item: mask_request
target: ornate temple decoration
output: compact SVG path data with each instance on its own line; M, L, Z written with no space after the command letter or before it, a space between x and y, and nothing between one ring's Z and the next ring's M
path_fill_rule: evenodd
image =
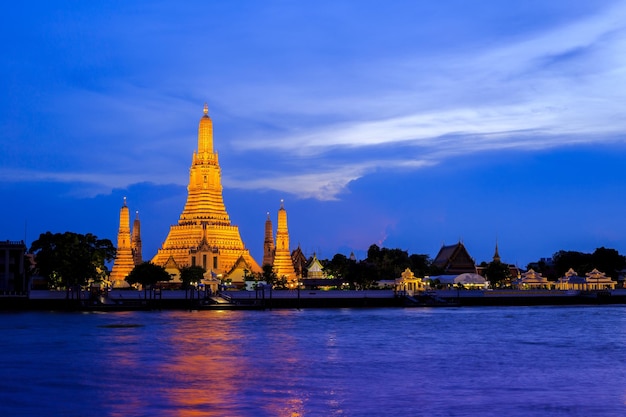
M278 222L276 234L276 245L274 254L273 265L275 274L280 278L284 277L288 281L296 280L296 275L289 247L289 235L287 223L287 213L284 207L284 203L281 199L281 206L278 212Z
M204 113L200 120L198 130L198 149L193 154L189 180L187 201L177 224L172 226L162 246L152 260L154 264L165 265L171 258L178 267L197 265L204 267L210 275L225 278L242 275L235 271L242 268L251 273L261 272L260 268L243 243L237 226L231 224L230 220L223 201L223 190L221 182L221 171L218 160L218 153L213 150L213 134L212 121L208 114L208 107L205 103Z
M124 197L123 205L120 210L118 235L117 240L117 250L116 255L110 276L110 280L114 288L122 288L130 286L125 280L126 276L132 271L136 264L133 254L133 249L131 237L130 221L129 210L126 201L126 197ZM137 229L137 236L139 233L139 229Z

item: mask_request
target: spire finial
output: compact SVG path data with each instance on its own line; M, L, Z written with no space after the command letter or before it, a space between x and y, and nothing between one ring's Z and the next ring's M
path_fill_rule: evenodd
M281 207L279 208L284 209L284 199L281 199L280 201Z
M204 115L208 115L208 105L205 101L204 106L204 107L203 111Z
M125 200L127 200L126 196L124 196L123 199L123 206L127 206L127 201Z

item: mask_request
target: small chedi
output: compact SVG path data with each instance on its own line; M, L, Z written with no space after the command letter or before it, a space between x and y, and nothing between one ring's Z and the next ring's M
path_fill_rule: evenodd
M221 171L218 161L218 153L213 150L213 134L212 121L208 114L208 107L205 103L204 114L199 122L197 151L193 154L189 180L187 201L177 224L172 226L164 242L152 260L155 264L165 266L170 270L174 267L180 268L186 266L202 266L210 276L216 276L236 282L243 282L246 273L258 273L262 270L244 245L237 226L232 225L224 204L221 179Z
M117 242L117 252L110 276L110 280L114 288L123 288L129 286L125 279L135 266L142 263L140 228L140 223L137 211L133 226L132 237L131 235L129 210L126 201L126 197L124 197L123 205L120 210L120 218Z
M272 231L272 225L268 212L268 216L265 225L264 253L263 262L264 265L272 265L275 275L280 278L284 278L289 283L295 282L298 277L294 267L294 261L290 251L288 226L287 223L287 213L284 207L284 201L281 199L281 205L278 214L278 223L276 233L276 242L274 242Z

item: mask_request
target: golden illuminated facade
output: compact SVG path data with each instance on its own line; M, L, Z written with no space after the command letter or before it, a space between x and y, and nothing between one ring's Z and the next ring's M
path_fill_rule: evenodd
M238 227L231 224L224 205L221 180L221 171L218 161L218 154L213 149L213 136L212 121L208 114L208 108L205 103L204 114L199 122L197 151L193 154L189 180L187 201L177 224L171 226L165 241L152 260L154 264L165 265L171 257L179 267L196 265L204 267L208 271L226 278L236 274L234 270L241 267L251 272L260 272L261 269L243 244Z
M129 286L125 279L135 266L133 255L131 239L130 221L129 210L126 203L126 197L124 197L123 207L120 210L120 217L117 242L117 248L116 255L110 276L110 280L114 288L120 288Z
M296 280L296 275L289 247L289 235L287 223L287 215L282 199L281 201L281 206L278 212L278 222L276 236L276 245L274 255L273 265L276 276L280 278L284 277L288 281Z

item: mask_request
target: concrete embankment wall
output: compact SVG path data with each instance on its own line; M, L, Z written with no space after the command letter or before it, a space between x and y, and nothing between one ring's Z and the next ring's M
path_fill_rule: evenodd
M403 305L401 300L395 296L394 291L390 290L341 291L295 290L260 290L256 291L238 291L226 292L225 296L229 298L235 303L259 303L266 308L344 308L353 307L394 307Z
M532 291L504 290L489 291L467 290L440 290L432 292L427 295L416 296L422 304L408 303L390 290L346 291L282 290L264 291L228 291L223 294L234 305L263 308L338 308L361 307L398 307L406 305L422 306L518 306L596 304L626 304L626 290L621 289L608 292L582 293L541 290ZM69 300L67 291L45 291L31 291L29 297L0 297L0 310L82 310L97 309L98 305L104 305L103 309L196 309L206 307L210 300L205 300L205 292L177 290L164 290L156 296L150 292L130 290L111 290L105 299L93 299L88 291L69 292Z

